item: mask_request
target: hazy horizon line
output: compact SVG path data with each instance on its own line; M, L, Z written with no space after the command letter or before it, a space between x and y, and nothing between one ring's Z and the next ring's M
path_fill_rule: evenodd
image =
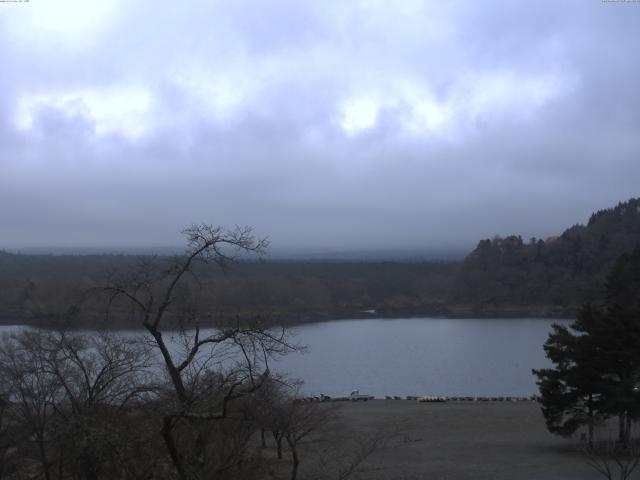
M310 247L290 246L270 247L262 258L267 259L354 259L358 258L369 259L407 259L411 258L422 259L449 259L462 258L472 250L474 246L461 246L410 247L350 248ZM6 246L0 247L0 251L14 254L31 255L52 255L56 256L73 255L81 256L90 255L156 255L163 256L184 254L185 246L169 245L118 245L84 246L75 246ZM255 258L247 254L246 259Z

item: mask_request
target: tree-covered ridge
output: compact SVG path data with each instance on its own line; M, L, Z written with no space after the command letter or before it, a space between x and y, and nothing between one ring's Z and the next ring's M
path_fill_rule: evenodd
M437 262L345 262L270 261L241 261L232 266L227 276L217 272L201 272L203 310L213 316L260 315L284 322L298 322L310 319L330 319L371 315L371 309L392 315L397 312L410 313L432 311L445 302L457 264ZM70 306L82 298L83 292L97 285L108 271L123 272L144 262L161 266L172 260L168 257L100 256L40 256L14 255L4 263L0 257L0 317L4 322L50 324L64 317ZM90 323L102 320L103 305L91 305L92 299L85 300L84 317ZM128 319L113 316L111 322L128 323Z
M640 199L631 199L612 208L601 210L591 215L587 225L575 225L566 230L558 237L551 237L545 240L533 238L526 242L519 236L497 237L481 240L476 248L465 260L465 266L491 266L497 262L506 266L525 266L533 264L541 264L547 266L563 266L575 273L599 271L603 267L612 265L620 254L632 250L640 241Z
M282 321L300 322L310 319L352 318L370 314L371 310L387 316L444 314L457 316L538 315L573 316L581 303L602 301L606 276L619 256L640 244L640 199L632 199L615 207L594 213L586 225L574 225L557 238L524 240L518 235L481 240L478 245L462 262L324 261L273 261L267 257L261 261L240 261L233 266L228 276L212 271L202 272L204 303L211 316L263 315ZM0 251L0 321L50 324L61 318L86 290L97 285L107 272L128 270L142 263L169 263L172 258L137 255L19 255ZM105 309L99 305L93 305L94 316ZM112 318L113 322L129 322L126 318ZM87 316L88 324L95 321Z
M557 237L551 237L545 240L532 238L526 242L519 236L498 237L482 240L464 261L454 289L454 298L459 302L474 304L481 308L489 308L501 305L546 305L552 308L564 309L573 308L585 301L602 298L605 276L620 255L632 251L640 242L640 198L620 203L615 207L598 211L592 215L586 225L574 225Z

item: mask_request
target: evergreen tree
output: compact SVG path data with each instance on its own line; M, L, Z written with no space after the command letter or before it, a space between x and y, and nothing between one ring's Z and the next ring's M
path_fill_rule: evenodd
M624 445L628 444L630 437L631 422L640 416L640 246L630 254L621 255L607 279L604 307L583 306L574 323L568 328L556 324L544 347L547 355L554 364L554 368L535 370L541 395L542 410L549 430L553 433L568 436L584 425L589 426L589 442L593 441L593 428L597 419L615 415L619 420L619 442Z
M640 418L640 323L640 246L630 254L624 254L619 258L606 282L606 324L597 332L600 337L598 342L601 346L598 352L598 358L602 365L603 385L603 394L606 409L619 417L619 441L624 444L628 443L630 434L631 422Z
M589 434L589 443L592 445L595 423L606 416L601 399L602 382L597 354L597 347L588 334L573 333L588 330L588 326L602 320L601 312L593 306L586 305L579 314L576 321L569 329L560 325L554 325L553 330L544 346L547 357L555 364L555 368L534 370L541 395L540 400L547 427L550 432L563 436L571 436L578 428L587 425Z

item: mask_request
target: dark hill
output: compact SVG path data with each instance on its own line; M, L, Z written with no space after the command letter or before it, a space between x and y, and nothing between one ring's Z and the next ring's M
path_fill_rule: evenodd
M631 199L612 208L601 210L593 214L586 225L574 225L558 237L542 240L533 238L525 243L520 236L497 237L480 241L476 248L463 262L454 284L451 300L453 304L462 304L476 310L540 307L541 311L552 312L572 311L581 303L592 301L596 302L602 299L604 280L616 260L621 254L631 252L640 242L640 199Z

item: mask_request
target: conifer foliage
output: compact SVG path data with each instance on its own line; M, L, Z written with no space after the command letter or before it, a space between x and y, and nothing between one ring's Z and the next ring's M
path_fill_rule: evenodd
M549 431L564 436L569 436L582 426L588 426L589 442L593 442L594 426L600 420L614 416L618 418L619 424L618 441L624 445L629 444L631 423L640 417L640 246L630 254L624 254L619 258L607 279L604 306L584 305L573 324L568 327L555 325L544 346L547 356L554 364L553 368L534 370L540 390L542 409Z

